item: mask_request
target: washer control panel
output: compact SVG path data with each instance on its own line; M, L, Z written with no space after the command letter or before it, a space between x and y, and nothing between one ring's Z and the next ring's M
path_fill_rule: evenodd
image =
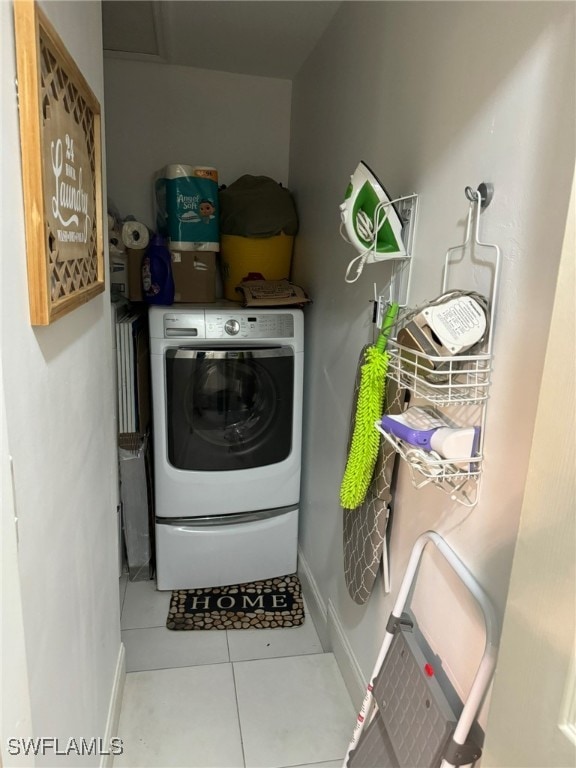
M163 322L164 338L201 339L211 340L242 339L278 339L294 337L294 316L290 313L263 313L253 312L238 313L211 309L203 311L175 312L168 312L164 314Z
M294 319L292 314L244 314L240 315L215 312L208 310L205 315L206 339L240 338L251 339L280 338L291 338L294 334Z

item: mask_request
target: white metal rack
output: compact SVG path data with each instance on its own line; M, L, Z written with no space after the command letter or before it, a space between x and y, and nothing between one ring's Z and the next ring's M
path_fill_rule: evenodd
M372 244L366 250L363 256L366 263L375 263L383 261L411 259L417 208L418 195L414 193L385 201L379 202L375 207L372 221L365 215L367 239L371 235ZM402 224L402 239L406 254L389 254L377 250L377 240L378 234L388 219L389 210L392 206L395 210Z
M397 382L401 387L409 389L415 397L425 400L437 406L445 406L457 404L476 404L488 400L492 368L490 354L444 357L427 355L405 347L390 339L388 347L389 357L388 376Z
M418 210L418 194L411 194L392 201L388 205L395 204L400 218L403 223L402 237L406 253L403 261L394 263L390 280L390 302L396 301L400 307L404 307L408 304L411 285L412 270L414 250L415 233Z
M487 404L491 382L494 321L500 271L500 250L497 245L481 241L479 235L479 222L481 210L491 201L492 185L481 184L475 192L470 187L466 187L466 195L470 202L464 244L448 248L445 258L442 293L447 292L451 267L456 261L457 253L461 260L466 253L478 248L489 249L493 255L493 275L489 303L489 321L488 332L483 351L479 354L436 357L407 348L391 338L388 344L388 376L400 386L409 390L412 396L436 407L475 406L475 426L479 426L479 440L477 453L473 456L447 460L434 453L415 448L383 430L378 422L375 427L409 465L413 486L419 488L431 483L450 495L453 500L471 508L478 502L482 469Z
M346 282L352 283L356 281L361 273L365 264L385 262L391 262L393 266L392 275L390 281L390 298L395 294L394 300L398 302L400 306L406 306L410 289L414 243L418 206L418 195L414 193L396 198L385 202L381 202L375 207L372 222L366 217L367 232L371 234L371 245L363 252L349 263L346 273ZM402 223L402 237L405 253L401 254L388 254L377 250L378 234L388 218L389 207L394 207ZM357 270L355 278L350 278L350 271L355 264ZM341 226L341 236L348 241Z

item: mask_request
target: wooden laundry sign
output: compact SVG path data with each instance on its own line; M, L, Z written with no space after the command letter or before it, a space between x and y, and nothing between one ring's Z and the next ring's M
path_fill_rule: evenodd
M94 188L92 171L85 138L75 126L64 126L66 113L60 103L56 101L57 110L52 110L45 124L44 134L46 147L50 146L50 151L44 153L44 170L47 186L53 185L47 204L46 217L49 230L55 234L58 250L58 259L62 261L83 258L87 245L92 234L95 210L94 198L87 191Z
M25 209L30 316L32 325L47 325L104 291L103 229L102 210L100 105L82 74L44 14L32 0L20 0L14 4L24 199Z

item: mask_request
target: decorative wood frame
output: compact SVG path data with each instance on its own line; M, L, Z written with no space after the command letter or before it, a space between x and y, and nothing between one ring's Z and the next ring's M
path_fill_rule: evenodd
M18 89L24 198L30 319L32 325L47 325L103 292L105 287L104 276L100 105L82 74L47 18L33 0L15 0L14 10L17 56Z

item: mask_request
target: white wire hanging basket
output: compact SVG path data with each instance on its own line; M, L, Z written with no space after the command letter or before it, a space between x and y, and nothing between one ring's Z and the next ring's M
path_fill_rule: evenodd
M448 493L453 500L470 507L477 504L481 479L486 418L486 406L490 392L492 369L492 352L495 315L499 283L501 252L498 246L481 240L479 234L480 211L491 201L492 187L483 183L476 191L466 187L466 195L470 202L464 244L449 248L445 254L442 294L447 292L452 268L458 253L461 258L472 249L481 248L492 253L493 276L490 293L487 298L488 316L488 331L480 349L473 354L458 354L451 356L430 355L399 343L397 337L391 338L388 345L388 377L402 388L408 389L413 397L435 407L476 406L480 409L477 425L479 432L478 446L473 456L444 459L433 451L426 451L408 444L387 432L377 422L376 427L386 441L391 444L409 466L413 487L420 488L431 483ZM398 321L400 326L407 314Z

